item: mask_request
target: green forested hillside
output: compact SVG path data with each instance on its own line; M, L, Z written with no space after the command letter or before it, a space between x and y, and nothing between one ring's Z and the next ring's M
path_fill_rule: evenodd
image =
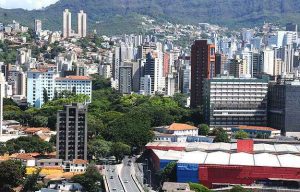
M195 24L202 22L208 22L232 27L251 26L263 23L264 21L273 22L277 22L281 24L288 22L293 22L300 23L300 0L108 0L60 0L59 2L44 9L45 10L26 11L19 9L10 10L0 9L0 22L7 22L15 19L25 24L32 25L34 18L39 18L43 20L45 25L51 29L60 29L62 22L62 11L66 8L72 9L74 17L73 21L76 22L76 12L81 9L85 10L88 13L90 30L95 29L103 34L114 34L136 32L140 31L141 20L141 16L148 16L159 21L168 21L176 23Z

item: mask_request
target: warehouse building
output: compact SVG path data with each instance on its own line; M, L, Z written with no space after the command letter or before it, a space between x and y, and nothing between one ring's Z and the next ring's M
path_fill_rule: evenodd
M151 162L156 166L154 166L157 171L162 170L169 163L173 161L177 162L177 182L198 182L210 188L213 188L217 186L227 186L233 184L246 185L250 185L258 181L267 181L271 179L297 181L300 179L300 156L283 152L285 148L281 146L274 146L271 150L275 150L281 151L281 154L273 154L264 152L251 154L249 153L232 153L220 151L210 152L194 151L190 152L178 151L170 151L152 150ZM299 154L299 150L296 146L292 150L298 150ZM259 145L259 147L267 147L265 146Z

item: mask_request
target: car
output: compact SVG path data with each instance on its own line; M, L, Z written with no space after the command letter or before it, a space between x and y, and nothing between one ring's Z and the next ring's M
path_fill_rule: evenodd
M128 180L124 180L124 183L128 183Z
M118 189L114 188L111 190L115 191Z
M113 176L110 176L110 179L113 179Z

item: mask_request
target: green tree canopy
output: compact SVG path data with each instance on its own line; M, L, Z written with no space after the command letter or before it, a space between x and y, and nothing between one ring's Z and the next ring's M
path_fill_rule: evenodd
M176 162L172 161L174 162L167 163L169 164L160 172L160 179L161 183L168 182L176 182L177 177L176 172L176 167L177 169L176 164L177 166Z
M9 161L4 161L0 163L0 190L7 185L12 188L13 187L15 187L21 184L24 176L25 176L25 168L20 161L8 160Z
M6 146L7 150L10 154L19 152L21 149L26 150L26 152L30 153L37 152L42 154L46 153L53 152L53 146L49 143L41 140L39 137L35 136L30 136L26 137L20 137L16 139L12 139L6 142Z
M196 192L211 192L211 190L210 190L206 187L200 184L196 183L189 183L190 189L195 191Z
M228 143L230 141L227 133L224 129L220 128L217 128L213 130L213 135L215 135L214 142L223 142Z
M72 178L72 182L73 181L80 184L84 187L85 191L92 192L98 192L100 191L102 187L101 184L103 181L103 179L98 170L96 166L92 165L89 165L85 173L81 175L76 175Z
M202 124L198 125L199 130L198 128L198 134L200 135L207 136L209 134L210 130L209 126L206 124Z
M96 158L96 160L98 160L102 158L104 158L110 155L111 151L112 143L108 141L106 141L100 138L96 138L89 142L88 147L89 154L90 154Z
M131 151L131 150L130 146L125 144L121 142L116 142L112 144L111 149L111 155L115 156L117 161L118 162L124 158L126 156L124 155L129 155Z
M104 136L106 140L109 140L117 142L121 142L126 144L132 147L136 147L140 149L150 141L152 140L153 136L153 134L151 130L150 131L151 125L151 120L145 114L135 113L129 113L112 122L105 131L105 132Z
M37 183L38 181L39 175L41 170L39 169L34 173L32 174L27 176L23 185L23 187L21 191L22 192L33 192L38 191L40 190L42 186Z
M249 137L248 133L242 130L235 132L234 135L235 139L245 139Z

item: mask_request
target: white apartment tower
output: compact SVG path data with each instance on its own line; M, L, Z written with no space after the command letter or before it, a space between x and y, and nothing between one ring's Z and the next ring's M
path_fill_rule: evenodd
M37 20L36 18L35 22L35 26L34 24L35 30L35 32L38 33L42 31L42 21L41 20Z
M87 31L86 33L87 29L87 17L86 12L85 14L83 10L81 10L78 14L78 36L81 37L86 37Z
M71 13L68 9L64 9L66 10L63 13L63 37L65 38L69 38L71 35L71 30L72 32L71 25Z

